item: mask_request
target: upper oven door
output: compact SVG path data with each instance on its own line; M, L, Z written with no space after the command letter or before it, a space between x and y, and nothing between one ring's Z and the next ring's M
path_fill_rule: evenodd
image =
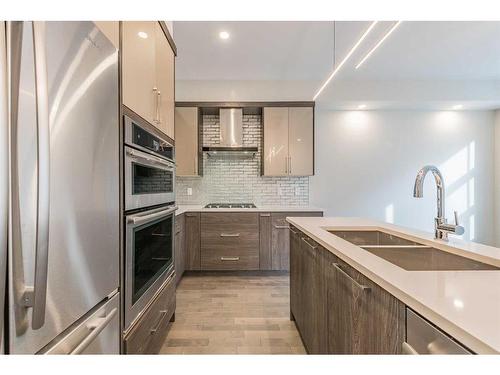
M125 321L126 329L135 320L153 298L161 286L173 271L174 263L174 238L175 206L161 208L126 216L126 239L125 308Z
M125 169L125 207L126 211L169 203L175 201L175 169L174 164L166 160L144 152L125 146L125 161L124 165Z
M163 138L159 135L157 130L150 127L146 128L146 124L140 125L129 117L125 115L124 119L125 125L125 143L128 145L143 151L156 154L156 155L174 162L174 148L173 144Z

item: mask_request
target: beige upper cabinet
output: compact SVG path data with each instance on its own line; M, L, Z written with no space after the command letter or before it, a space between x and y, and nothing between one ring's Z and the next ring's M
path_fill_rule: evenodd
M264 175L271 176L288 176L288 156L289 152L288 145L288 133L289 113L287 107L263 107L264 143L264 150L263 154L264 162Z
M170 137L174 138L174 63L175 55L159 23L155 21L125 21L122 27L123 32L122 47L122 68L123 104L142 117Z
M314 149L313 130L314 123L313 114L313 107L265 107L263 110L264 122L264 150L263 175L268 176L306 176L313 175L314 170L313 161L314 156L313 147Z
M156 108L156 71L155 48L155 26L156 22L151 21L131 22L123 22L122 30L123 34L122 45L122 84L123 102L126 106L149 122L154 123L157 117Z
M288 131L289 147L289 175L304 176L313 175L313 149L314 145L313 134L313 107L289 107L289 127Z
M155 33L156 41L156 72L158 92L158 112L157 125L159 129L173 139L174 137L174 116L175 118L174 83L175 79L174 74L174 63L175 55L159 23L156 23Z
M198 107L177 107L175 110L175 129L176 151L176 176L195 176L199 174L198 161L199 163L198 154Z

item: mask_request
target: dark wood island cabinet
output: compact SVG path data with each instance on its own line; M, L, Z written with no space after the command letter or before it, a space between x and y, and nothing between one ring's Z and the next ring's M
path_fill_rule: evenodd
M296 228L290 227L290 298L291 318L294 319L308 353L313 354L400 354L405 332L405 305L389 293L310 238Z

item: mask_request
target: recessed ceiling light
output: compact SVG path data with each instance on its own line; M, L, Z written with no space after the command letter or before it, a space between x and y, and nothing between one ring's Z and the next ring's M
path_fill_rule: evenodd
M454 110L458 110L463 108L463 105L462 104L459 104L455 105L451 108Z
M230 35L227 31L221 31L219 34L220 39L226 40L229 39Z
M365 109L367 107L366 104L360 104L359 106L358 104L358 109Z
M355 44L344 58L334 70L324 83L313 97L313 102L317 98L324 89L337 73L342 67L345 63L371 31L375 26L378 22L379 21L373 21L366 31L363 34L360 38Z
M149 38L148 37L148 34L146 32L140 31L139 30L138 35L139 37L145 39Z
M400 24L403 21L397 21L383 37L365 56L357 65L355 68L358 69L373 53L389 36Z

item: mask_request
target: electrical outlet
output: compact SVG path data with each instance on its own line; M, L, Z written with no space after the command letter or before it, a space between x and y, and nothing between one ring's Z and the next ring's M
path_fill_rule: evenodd
M296 196L300 195L301 192L299 187L295 187L295 194Z
M187 194L188 196L192 196L193 192L192 188L188 187L187 190Z
M280 196L282 195L282 190L280 186L278 186L277 189L277 195Z

